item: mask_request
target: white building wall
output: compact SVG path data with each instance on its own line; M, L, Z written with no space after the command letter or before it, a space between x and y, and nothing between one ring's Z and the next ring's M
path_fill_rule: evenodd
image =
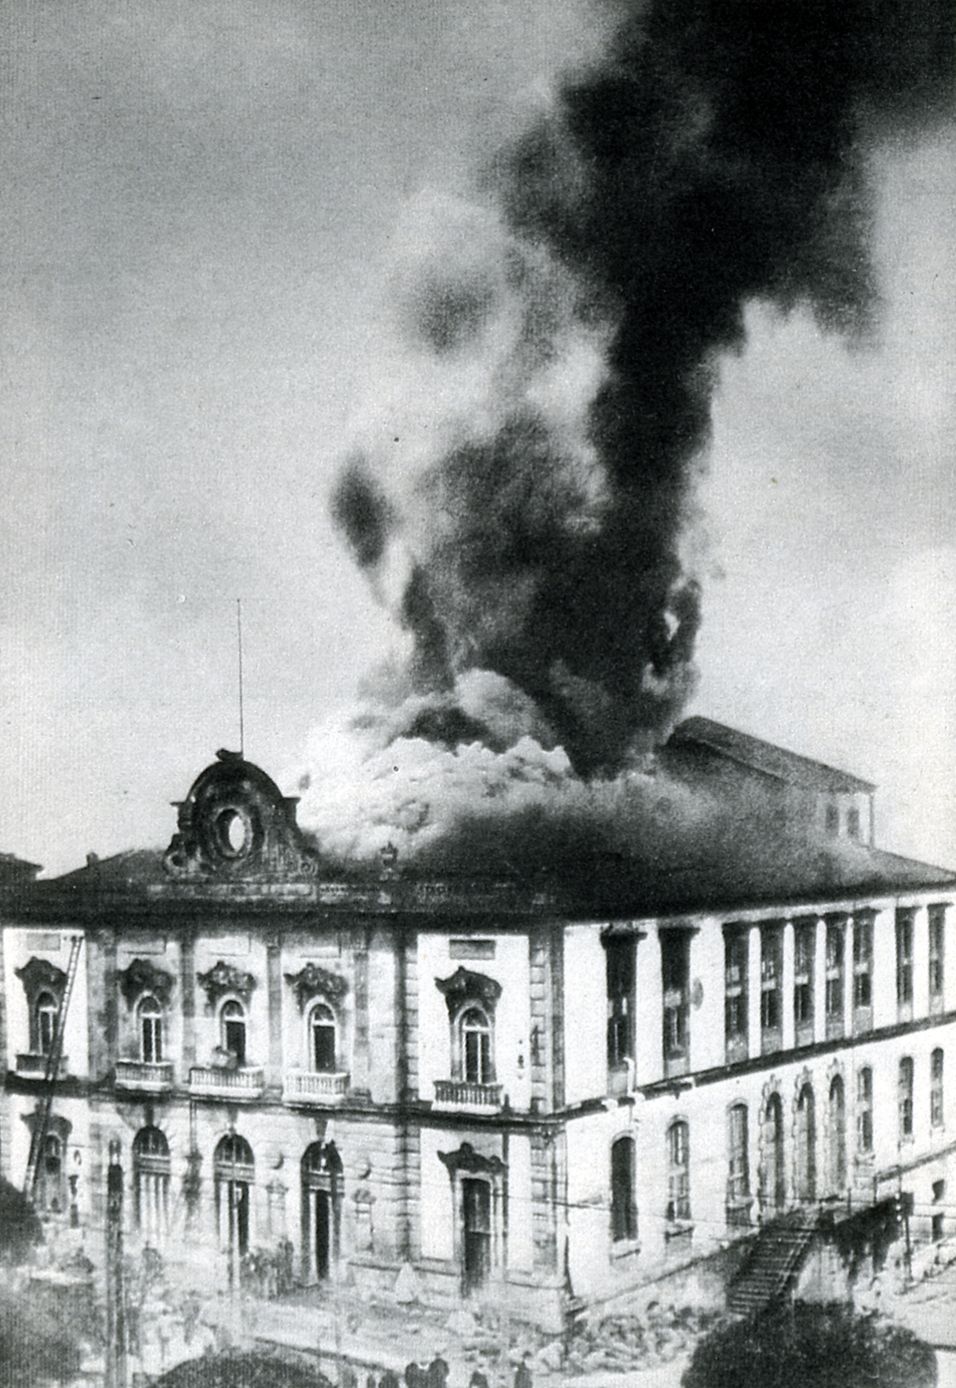
M525 1134L509 1135L507 1147L508 1195L508 1269L530 1272L533 1266L534 1245L533 1240L531 1155L530 1140Z
M569 1106L607 1092L607 990L606 957L600 935L601 927L595 924L566 926L564 937L564 966L566 1001L565 1030L565 1098ZM638 959L644 943L638 944ZM639 1032L642 1024L638 1015L637 1026Z
M452 1187L447 1170L438 1157L439 1151L448 1151L458 1145L447 1134L431 1129L423 1129L421 1133L420 1179L421 1183L421 1253L424 1258L451 1260L454 1255L454 1218Z

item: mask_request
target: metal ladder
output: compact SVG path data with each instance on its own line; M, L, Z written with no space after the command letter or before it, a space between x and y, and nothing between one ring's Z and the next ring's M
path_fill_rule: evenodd
M84 937L78 934L72 937L71 948L64 985L60 998L53 1035L46 1057L41 1098L35 1115L23 1191L25 1197L33 1203L42 1155L48 1131L56 1084L61 1063L66 1019Z

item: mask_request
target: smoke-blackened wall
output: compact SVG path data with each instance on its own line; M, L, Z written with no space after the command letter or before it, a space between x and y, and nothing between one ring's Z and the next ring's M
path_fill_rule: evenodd
M870 154L878 142L906 137L940 114L953 97L955 10L946 0L654 0L618 5L620 20L602 58L561 81L546 107L489 159L469 200L431 193L413 205L399 234L377 382L360 413L335 492L333 510L356 558L411 638L407 668L391 681L397 737L420 738L448 750L474 742L501 752L529 733L544 748L562 747L579 777L612 776L665 736L691 689L701 590L684 559L721 355L744 348L744 310L753 301L809 309L825 328L856 334L870 326L878 300L871 260ZM465 709L462 688L494 688L497 705L490 718L474 696ZM376 744L389 721L378 698Z

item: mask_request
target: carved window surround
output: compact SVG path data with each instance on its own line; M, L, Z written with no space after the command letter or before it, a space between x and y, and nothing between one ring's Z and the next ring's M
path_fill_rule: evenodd
M299 1010L303 1012L310 1001L317 997L323 997L335 1003L339 1003L348 990L348 981L341 976L309 961L297 974L285 974L286 982L293 988Z
M15 971L23 986L31 1007L40 992L48 990L61 998L66 979L65 971L49 961L33 956L26 964Z
M168 971L147 960L136 958L117 977L127 1010L131 1010L135 1002L145 994L152 994L163 1008L168 1008L173 984L173 977Z
M444 996L449 1015L452 1019L468 1003L477 1003L484 1007L491 1015L494 1011L502 991L501 983L485 975L460 967L448 979L435 979L437 988Z
M197 973L197 979L206 994L208 1008L211 1012L219 1000L228 995L235 995L241 998L247 1003L257 983L255 976L219 960L214 967L205 973Z

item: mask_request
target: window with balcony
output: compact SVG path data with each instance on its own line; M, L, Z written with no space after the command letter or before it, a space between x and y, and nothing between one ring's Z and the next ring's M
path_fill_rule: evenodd
M867 1030L872 1024L872 935L873 929L872 914L860 914L854 918L853 943L853 982L854 1030Z
M58 1000L52 992L43 991L38 994L34 1005L31 1047L36 1054L43 1056L49 1055L52 1049L56 1030L56 1021L58 1010Z
M827 1037L842 1036L844 1027L844 971L845 925L842 921L828 921L826 936L826 983L825 1008Z
M913 935L914 913L911 908L897 910L895 922L896 964L896 992L898 1008L902 1018L908 1019L912 1012L913 986Z
M235 1000L228 1000L223 1004L220 1014L220 1046L236 1067L243 1067L246 1063L246 1036L247 1032L245 1012L241 1003Z
M945 1122L944 1111L944 1054L942 1048L935 1048L931 1054L930 1081L930 1119L932 1128L942 1128Z
M763 1052L779 1049L782 1043L781 1033L782 947L782 927L778 924L763 925L760 930L761 986L761 1047Z
M638 1235L638 1219L635 1192L635 1151L633 1138L623 1136L614 1141L611 1148L611 1227L612 1241L616 1243L636 1241Z
M814 970L816 927L816 920L805 920L794 923L794 1016L796 1045L808 1045L813 1039L814 1009Z
M928 948L929 952L928 973L929 995L931 1011L942 1010L944 993L945 930L946 912L946 905L934 905L929 907L928 918Z
M164 1059L163 1010L155 997L149 995L141 1000L137 1007L140 1047L140 1059L146 1063L158 1063Z
M460 1021L462 1068L462 1077L467 1083L484 1084L492 1083L495 1078L492 1054L492 1035L490 1022L486 1013L478 1007L470 1007L463 1012Z
M668 1194L666 1217L669 1224L685 1224L691 1220L690 1175L689 1164L689 1126L685 1120L675 1120L667 1130Z
M914 1069L912 1057L902 1057L899 1063L898 1074L898 1129L900 1141L912 1141L914 1131L913 1118L913 1079Z
M857 1071L856 1084L856 1139L857 1149L860 1154L871 1154L873 1149L873 1089L872 1070L868 1067L864 1067Z
M310 1063L313 1073L331 1073L337 1070L337 1030L335 1013L327 1003L317 1002L311 1008L308 1015L309 1049Z
M631 938L610 938L605 941L608 1018L607 1023L607 1061L609 1069L618 1069L625 1066L634 1054L633 1016L635 973L635 944Z
M689 959L690 937L686 930L661 931L660 939L663 995L663 1047L665 1074L672 1075L686 1072L689 1061Z
M748 1112L745 1104L735 1104L728 1111L728 1171L726 1205L727 1223L733 1227L749 1224L751 1202L748 1139Z
M444 994L449 1017L450 1053L450 1079L435 1079L435 1102L443 1105L474 1107L497 1107L501 1101L501 1085L497 1082L495 1048L495 1016L502 989L496 980L460 967L449 979L435 981L439 989Z
M727 926L724 932L725 984L725 1049L728 1062L748 1057L748 966L749 932L747 927Z

